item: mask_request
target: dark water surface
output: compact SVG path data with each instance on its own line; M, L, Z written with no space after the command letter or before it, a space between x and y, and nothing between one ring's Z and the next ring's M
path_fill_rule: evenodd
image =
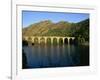
M89 46L83 46L67 45L33 45L35 46L31 46L23 47L23 49L25 54L24 54L26 57L26 61L28 62L24 63L26 62L22 62L28 66L25 68L39 68L54 67L65 67L80 66L89 66ZM24 69L24 66L23 67Z

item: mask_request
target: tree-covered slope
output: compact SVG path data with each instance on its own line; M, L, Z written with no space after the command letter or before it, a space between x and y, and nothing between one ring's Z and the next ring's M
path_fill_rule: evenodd
M42 21L38 23L32 24L26 28L23 28L22 33L23 31L23 35L28 36L68 36L68 32L72 25L72 23L64 22L66 21L61 21L57 23L53 23L49 20L45 21Z
M83 40L84 41L88 41L89 43L89 19L88 19L81 21L77 23L70 23L65 21L61 21L57 23L53 23L53 22L49 20L43 21L33 24L32 24L26 28L23 28L22 31L23 36L73 36L82 41Z

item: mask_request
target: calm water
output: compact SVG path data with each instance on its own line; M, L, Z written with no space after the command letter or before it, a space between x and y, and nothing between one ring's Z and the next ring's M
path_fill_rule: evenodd
M26 57L26 63L24 63L28 66L25 68L39 68L54 67L62 67L77 66L88 66L89 64L89 47L87 46L83 46L67 45L54 45L56 46L52 45L35 45L33 46L23 47L24 52Z

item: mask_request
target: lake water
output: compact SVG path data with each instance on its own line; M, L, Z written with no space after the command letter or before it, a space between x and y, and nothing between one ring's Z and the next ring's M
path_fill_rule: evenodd
M49 68L54 67L66 67L81 66L89 66L89 46L83 46L67 45L33 45L35 46L31 46L23 47L24 52L26 57L26 62L27 60L26 65L27 65L26 69L29 68L44 68L51 67Z

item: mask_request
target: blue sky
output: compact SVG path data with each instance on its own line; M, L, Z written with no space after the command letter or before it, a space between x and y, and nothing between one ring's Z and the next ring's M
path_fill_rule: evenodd
M71 13L57 12L45 12L41 11L43 12L37 11L22 11L22 22L23 28L26 27L27 27L31 24L46 20L50 20L55 23L56 23L60 21L66 21L76 23L86 19L89 18L89 14L87 13Z

